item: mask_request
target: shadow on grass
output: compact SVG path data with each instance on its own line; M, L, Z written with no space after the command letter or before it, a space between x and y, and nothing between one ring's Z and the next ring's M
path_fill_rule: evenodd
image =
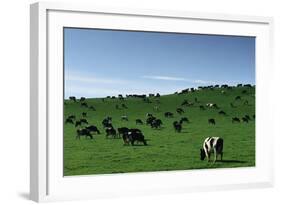
M219 162L224 163L247 163L247 161L239 160L224 160L220 161L222 160L217 160L216 163L218 162L219 164Z

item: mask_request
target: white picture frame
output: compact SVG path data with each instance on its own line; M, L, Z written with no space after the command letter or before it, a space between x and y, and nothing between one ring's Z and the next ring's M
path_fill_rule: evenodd
M30 61L31 69L30 75L31 79L30 88L30 115L31 119L30 136L30 199L38 202L45 201L83 199L106 197L151 194L214 190L273 186L273 132L270 128L270 120L265 121L261 119L271 119L271 113L262 108L271 105L267 97L271 84L273 32L273 19L269 17L263 17L177 11L164 11L117 8L99 8L94 5L63 3L44 3L31 4L30 21L30 51L31 57ZM186 32L191 33L252 36L256 37L256 121L256 167L246 168L193 170L183 171L157 172L104 175L68 177L63 177L62 170L62 135L63 75L62 62L63 57L62 46L63 38L61 33L64 26L72 27L101 28L152 31Z

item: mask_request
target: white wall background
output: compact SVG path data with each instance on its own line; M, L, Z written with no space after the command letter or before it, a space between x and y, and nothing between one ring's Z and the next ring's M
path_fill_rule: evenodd
M34 202L28 201L29 183L29 4L36 1L24 0L1 0L0 9L0 89L0 182L0 204L30 204ZM274 17L275 23L275 45L274 49L275 55L275 78L276 88L273 92L277 99L273 102L275 106L275 121L271 123L275 133L275 174L276 184L274 188L230 191L215 192L212 190L206 193L192 193L172 195L149 196L130 198L124 198L77 202L66 202L66 204L120 204L124 205L129 204L188 204L223 204L227 203L229 205L236 204L279 204L281 201L280 192L281 194L281 156L281 134L280 130L281 120L281 109L278 105L280 101L281 94L278 83L281 82L281 65L280 60L281 42L281 7L278 0L213 0L209 1L197 0L96 0L91 0L96 4L101 6L143 8L158 9L200 11L223 13L270 16Z

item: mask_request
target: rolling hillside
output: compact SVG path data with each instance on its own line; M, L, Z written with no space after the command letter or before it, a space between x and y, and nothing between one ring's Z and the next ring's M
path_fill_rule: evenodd
M85 107L81 107L80 102L74 102L69 100L65 100L64 111L65 120L69 115L75 115L77 120L82 118L82 112L86 112L89 125L96 125L102 134L95 134L93 140L82 137L81 140L76 139L76 129L74 125L70 124L64 124L64 176L75 175L98 174L151 171L180 170L210 168L246 167L255 165L255 120L253 115L255 114L255 87L233 87L232 89L220 88L198 90L184 94L174 94L162 96L159 98L153 97L149 97L150 103L145 102L140 98L125 98L124 101L117 99L86 99L87 106L94 106L97 111L93 111ZM112 117L112 123L115 128L121 127L136 128L140 129L147 140L148 146L139 145L133 146L124 146L122 138L116 139L106 139L105 135L105 131L101 123L103 119L108 116ZM207 136L221 136L224 140L224 158L222 162L218 161L215 164L200 160L200 149L204 140ZM161 129L154 129L145 124L146 118L146 113L151 113L158 118L162 120L163 124ZM183 128L181 133L175 132L173 125L174 120L180 120L181 117L187 117L191 123L182 123ZM250 115L250 119L249 123L241 122L232 123L232 117L236 117L241 118L246 115ZM174 113L174 118L165 118L163 114L168 111ZM216 103L219 108L207 108L205 103ZM182 107L185 112L181 115L177 114L175 109ZM180 106L184 100L194 104L190 106ZM215 119L217 125L207 124L210 118ZM122 114L128 116L129 121L121 121ZM140 119L145 123L142 125L136 125L135 120ZM125 104L129 109L121 108L120 104ZM217 113L222 110L225 112L225 116ZM156 105L160 109L157 111L153 110ZM205 110L199 108L200 104L204 106ZM236 96L241 96L241 99L235 100ZM120 108L116 109L117 104ZM194 101L196 97L198 102Z

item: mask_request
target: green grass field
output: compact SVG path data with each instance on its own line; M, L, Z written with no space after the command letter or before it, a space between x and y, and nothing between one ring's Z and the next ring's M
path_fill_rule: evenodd
M118 99L105 99L105 103L100 99L86 99L87 105L96 107L96 111L91 111L87 108L81 107L79 102L65 100L64 111L65 120L70 115L76 115L77 119L82 118L82 112L87 112L87 119L90 125L96 125L102 133L98 135L95 135L93 140L82 137L81 140L76 139L76 129L74 125L70 124L64 124L64 176L77 175L102 174L116 173L139 172L215 168L246 167L255 166L255 121L252 116L255 114L255 88L235 87L232 90L217 88L213 90L202 90L180 95L172 94L159 97L161 103L157 104L155 97L150 97L151 103L145 103L142 99L134 98L125 98L125 102ZM135 146L124 146L122 138L118 139L106 139L105 132L101 123L106 116L111 116L113 125L116 130L119 127L137 128L141 130L147 140L148 146L139 145ZM204 139L209 136L221 136L224 140L224 161L213 163L200 160L200 152ZM151 113L155 116L163 121L163 125L161 129L153 129L149 126L145 125L146 113ZM181 133L176 133L172 124L175 120L179 120L182 117L187 117L191 123L183 123L183 129ZM247 114L251 117L249 123L242 122L238 123L232 123L232 117L237 117L241 118ZM203 110L198 109L200 105L204 105L207 103L216 103L220 109L207 108ZM193 103L196 96L199 102L189 107L180 106L185 99ZM174 113L174 118L165 118L163 113L169 111ZM126 104L129 109L115 109L116 104L121 105L122 103ZM175 112L177 107L182 107L185 112L181 116ZM214 118L217 125L208 125L208 118ZM134 121L138 118L143 120L144 125L136 125ZM127 115L129 119L128 122L120 120L121 115ZM217 113L221 110L225 111L227 115L223 116ZM152 111L155 105L159 106L159 111ZM235 100L235 96L241 96L242 100ZM246 100L250 103L247 105L243 105ZM248 90L246 94L241 93L244 90ZM230 106L230 102L234 104L234 108ZM222 90L226 91L223 95Z

